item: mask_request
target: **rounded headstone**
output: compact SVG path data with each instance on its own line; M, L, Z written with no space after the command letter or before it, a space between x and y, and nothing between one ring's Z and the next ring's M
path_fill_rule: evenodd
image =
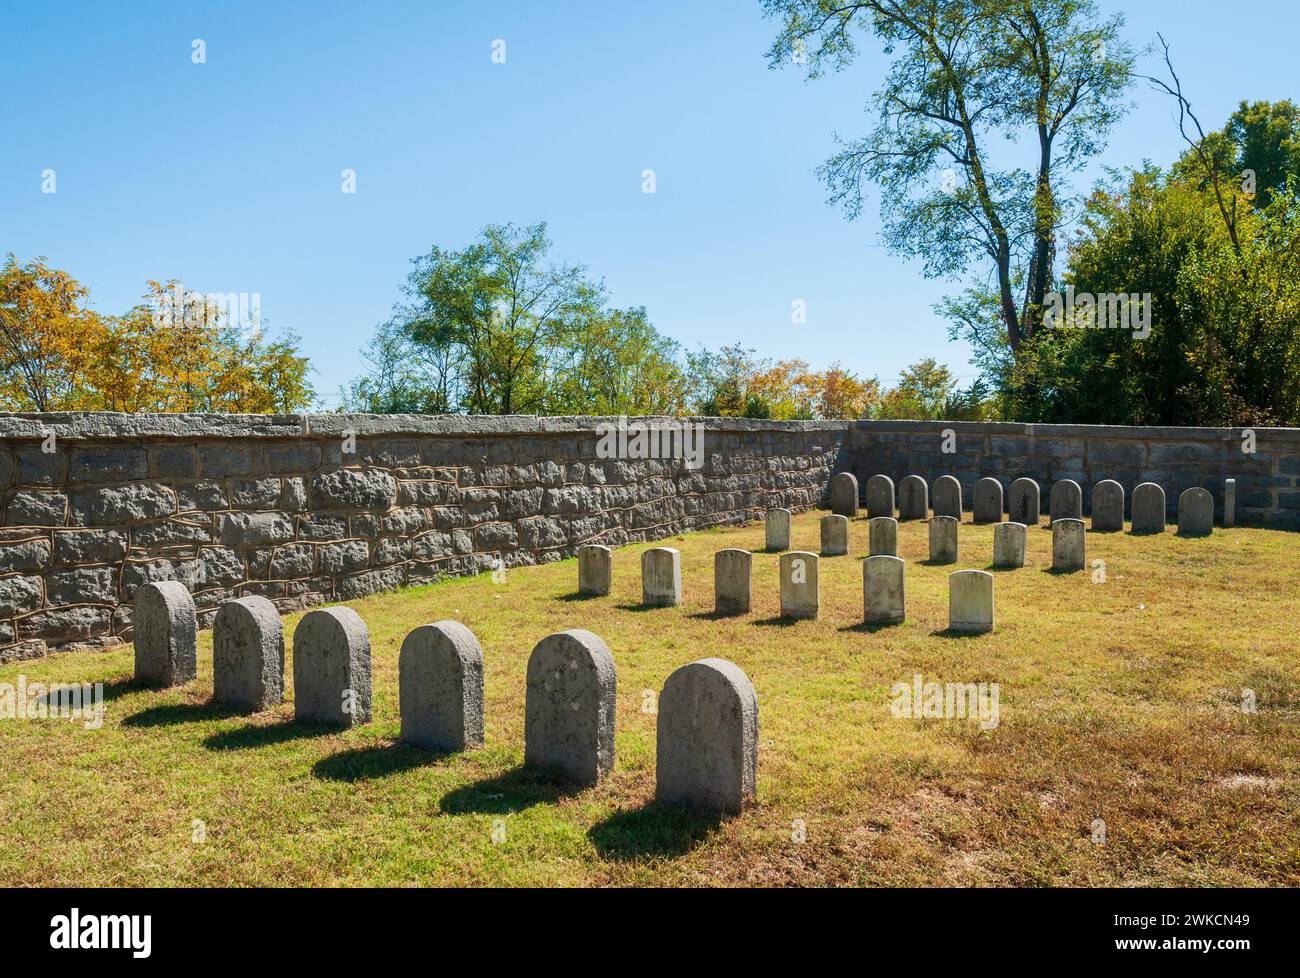
M820 522L821 548L822 556L831 557L848 555L849 549L849 532L850 524L847 517L835 514L823 517Z
M743 670L722 658L709 658L681 667L669 676L659 697L656 738L656 801L665 805L677 805L708 812L737 815L747 801L755 797L759 730L758 702L754 689Z
M783 509L775 509L767 512L765 523L765 544L767 552L781 552L789 549L791 540L791 511Z
M962 633L977 634L991 631L994 626L994 576L988 572L975 570L953 572L949 578L949 627L951 631Z
M1224 488L1223 527L1232 527L1236 525L1235 517L1236 513L1236 479L1225 479Z
M1024 566L1027 537L1027 529L1022 523L1006 522L994 527L994 566L1000 568L1020 568Z
M1039 525L1041 510L1041 489L1036 481L1026 478L1017 478L1011 485L1008 496L1008 521L1019 523L1028 527Z
M873 476L868 480L866 488L867 512L869 518L884 517L893 518L895 511L895 494L893 481L889 476L877 474Z
M1003 518L1003 487L999 480L992 478L984 478L978 481L973 492L973 518L976 523L1000 523Z
M214 703L222 707L251 712L258 712L280 704L284 697L284 670L285 652L282 621L276 608L267 598L255 595L223 602L212 621Z
M1178 512L1178 532L1180 536L1206 536L1211 534L1213 529L1214 506L1213 497L1209 491L1200 487L1186 489L1179 497Z
M905 620L905 561L895 556L878 555L869 557L863 562L864 606L864 621L868 624L897 624Z
M371 716L371 654L368 628L358 614L350 608L340 606L309 611L299 622L292 637L295 717L298 722L350 726L367 722Z
M816 554L795 551L783 554L780 559L780 594L781 618L815 619L819 614L819 591L818 558Z
M1054 483L1050 495L1050 518L1053 523L1063 519L1082 519L1083 514L1082 503L1082 490L1078 483L1072 480L1064 479Z
M604 642L592 632L574 629L550 635L537 644L528 661L525 712L525 766L550 772L577 785L592 785L613 768L615 755L616 672L613 657Z
M897 556L898 522L890 517L878 517L870 520L868 525L869 531L869 555L874 556L878 555Z
M609 547L601 545L584 545L578 549L579 593L589 595L604 596L610 593L612 581L612 552Z
M715 553L715 612L720 615L738 615L750 613L752 604L752 556L749 551L738 549L724 549Z
M1104 480L1093 486L1091 503L1092 519L1091 527L1093 532L1122 532L1124 525L1125 493L1123 486L1115 480Z
M192 597L184 584L176 581L163 581L144 584L135 592L132 619L136 682L149 685L174 686L195 679L197 668L196 639L196 610Z
M1165 491L1158 484L1147 482L1137 486L1133 493L1131 503L1131 531L1136 534L1151 533L1163 533L1166 528L1166 517L1167 507Z
M950 517L960 521L963 512L962 499L962 488L958 479L946 474L935 481L932 491L932 504L934 516Z
M910 475L903 479L899 487L899 520L923 520L929 518L929 494L928 485L925 479L916 475Z
M936 516L931 519L929 525L929 559L931 563L946 564L955 562L958 558L958 541L959 523L956 518L944 516Z
M671 607L680 605L682 598L680 551L675 548L659 547L644 551L641 559L643 591L642 604L648 607Z
M1052 521L1052 569L1058 572L1069 573L1083 570L1086 565L1086 535L1084 522L1080 519L1067 518Z
M442 753L481 748L484 743L483 697L484 693L482 648L473 633L461 623L448 620L418 627L407 635L399 653L399 690L400 740L422 749Z
M852 519L857 517L859 505L859 492L857 479L853 474L845 472L836 474L831 481L831 508L833 513Z

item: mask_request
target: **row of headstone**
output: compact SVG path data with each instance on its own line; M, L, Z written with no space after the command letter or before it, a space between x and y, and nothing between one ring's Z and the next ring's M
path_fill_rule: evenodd
M755 793L758 744L758 702L745 671L728 661L711 657L679 668L668 677L658 701L656 798L663 803L735 815ZM581 786L594 783L614 768L617 671L609 647L591 631L572 630L550 635L536 645L528 661L525 708L525 764ZM474 634L460 622L443 621L418 627L406 636L399 655L400 740L422 749L445 753L481 748L484 743L483 651ZM364 621L349 607L308 611L293 633L295 718L298 722L350 726L370 721L370 638ZM270 600L253 595L223 603L214 619L214 704L246 712L259 712L283 702L284 647L281 620ZM135 602L136 680L166 687L195 678L195 608L188 590L175 581L142 586Z
M1036 481L1023 477L1012 482L1005 501L1002 482L989 476L978 481L971 496L974 523L1000 524L1006 511L1011 522L1037 526L1041 517L1041 489ZM887 475L873 475L866 484L867 518L927 519L930 515L930 487L921 476L908 476L900 484L896 508L894 483ZM1092 487L1092 532L1123 532L1126 490L1116 480L1104 480ZM1145 482L1134 489L1132 504L1133 533L1159 533L1165 530L1166 496L1160 485ZM1179 495L1178 516L1179 534L1186 536L1208 535L1213 529L1213 499L1208 490L1195 486ZM1048 501L1050 520L1083 519L1083 491L1076 481L1064 478L1052 486ZM963 513L962 486L954 476L941 476L933 486L933 516L961 520ZM858 483L852 473L838 473L831 481L832 513L849 518L858 516ZM768 550L788 549L788 512L780 509L784 519L776 533L769 529ZM1235 524L1235 480L1225 481L1224 526Z

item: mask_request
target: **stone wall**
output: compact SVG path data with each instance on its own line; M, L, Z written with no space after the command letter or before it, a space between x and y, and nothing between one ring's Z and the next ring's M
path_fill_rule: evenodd
M1083 488L1085 511L1090 511L1091 486L1109 478L1123 484L1128 498L1138 484L1149 481L1161 485L1172 517L1181 491L1199 485L1214 494L1217 519L1222 517L1224 480L1237 480L1236 521L1300 530L1300 429L1255 429L1255 453L1245 454L1242 429L1168 428L1066 425L986 424L938 422L858 422L852 436L852 467L862 491L869 476L884 473L898 482L907 475L918 474L930 481L951 474L962 482L965 508L970 509L974 483L986 476L1001 480L1005 491L1017 477L1034 478L1043 488L1044 506L1051 483L1060 479L1073 479ZM952 432L951 453L943 451L947 430Z
M0 661L40 655L49 649L130 641L133 593L145 581L180 580L192 590L204 628L223 600L250 594L265 595L283 611L489 569L498 558L507 566L558 561L589 541L613 545L669 537L689 530L758 520L768 508L806 509L819 503L832 472L849 464L849 424L704 420L703 466L693 471L680 459L617 460L597 457L599 418L552 419L318 415L254 416L74 414L0 415Z

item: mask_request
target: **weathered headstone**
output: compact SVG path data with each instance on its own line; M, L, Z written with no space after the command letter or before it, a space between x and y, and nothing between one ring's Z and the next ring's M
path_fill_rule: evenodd
M1236 497L1236 479L1231 479L1225 480L1224 493L1223 527L1235 527Z
M869 518L884 517L893 518L895 511L895 495L893 479L885 475L874 475L868 480L866 488L867 512Z
M910 475L903 479L899 487L899 520L923 520L929 518L929 498L928 485L925 479L916 475Z
M1086 536L1085 525L1082 519L1066 518L1052 521L1052 569L1057 572L1067 573L1081 571L1086 567Z
M579 581L579 593L589 595L604 596L610 593L612 582L612 552L610 547L595 544L581 546L578 551Z
M298 722L350 726L368 722L371 716L371 654L368 628L358 614L350 608L340 606L309 611L300 621L293 635L293 664L295 717Z
M994 549L993 566L1000 568L1020 568L1024 566L1027 540L1027 529L1023 523L1005 522L994 527Z
M932 493L932 503L934 515L939 516L950 517L960 521L963 512L962 495L962 488L959 480L952 476L945 475L935 481Z
M1136 534L1151 533L1163 533L1166 528L1166 513L1167 509L1166 496L1162 487L1157 484L1148 482L1138 485L1133 492L1131 503L1131 531Z
M999 480L992 478L984 478L978 481L973 492L973 517L976 524L999 523L1003 520L1003 487Z
M795 551L783 554L780 559L780 594L781 618L816 619L819 609L819 589L818 558L815 554Z
M758 701L752 685L745 672L729 661L711 657L681 667L669 676L658 699L656 742L656 801L665 805L678 805L702 811L732 815L740 813L746 801L755 797L759 730Z
M613 768L615 755L616 672L613 657L604 642L590 631L574 629L550 635L537 644L528 661L525 712L525 765L550 772L578 785L592 785Z
M173 686L195 679L197 666L196 643L196 609L192 598L184 584L172 580L145 584L136 591L132 618L135 661L135 681L150 685Z
M724 549L715 553L715 612L720 615L738 615L750 613L752 604L752 556L749 551L737 549Z
M1008 510L1008 520L1030 527L1039 525L1041 510L1041 491L1037 482L1028 478L1017 478L1012 484L1009 491Z
M657 547L644 551L641 560L643 592L642 604L649 607L673 607L681 604L682 594L680 552L677 548Z
M267 598L254 595L224 602L217 611L212 624L214 703L222 707L251 712L258 712L280 704L284 697L284 671L285 653L282 622L277 609Z
M994 576L988 572L975 570L953 572L949 578L949 629L954 632L976 634L992 631L994 624Z
M929 559L931 563L944 564L956 562L958 555L958 541L959 523L956 518L944 516L935 516L929 522Z
M422 749L437 752L450 752L481 748L484 743L484 710L483 654L476 637L461 623L448 620L418 627L406 636L399 654L399 688L400 740Z
M859 492L857 479L853 474L845 472L836 474L831 481L831 508L833 513L852 519L857 517L859 505Z
M1054 523L1059 520L1066 519L1076 519L1081 520L1083 515L1082 504L1082 490L1077 482L1067 479L1062 479L1053 484L1050 494L1050 520Z
M820 522L821 546L821 554L826 557L843 556L849 553L849 531L850 525L847 517L840 515L829 515L822 518Z
M873 556L880 555L897 556L898 522L890 517L878 517L870 520L868 524L869 534L869 554Z
M905 620L905 561L895 556L879 555L868 557L863 563L864 605L864 619L867 624L897 624Z
M775 509L767 511L765 523L765 543L767 552L781 552L789 549L791 540L791 511L783 509Z
M1122 532L1124 527L1125 493L1123 486L1119 482L1112 480L1103 480L1093 486L1091 503L1093 532Z
M1180 495L1178 507L1178 532L1180 536L1206 536L1212 534L1214 507L1213 498L1209 491L1200 487L1194 487L1186 490Z

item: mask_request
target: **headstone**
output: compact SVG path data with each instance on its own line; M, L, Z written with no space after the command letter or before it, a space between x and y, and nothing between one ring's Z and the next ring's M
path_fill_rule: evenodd
M1005 522L994 527L994 551L993 566L1000 568L1020 568L1024 567L1027 538L1027 528L1023 523Z
M949 578L949 630L960 633L977 634L993 631L994 623L994 576L988 572L975 570L953 572Z
M765 523L766 548L767 552L779 552L789 550L791 537L791 514L789 510L781 509L767 511Z
M836 474L831 481L831 505L832 513L852 519L857 517L859 505L859 492L857 479L853 474L845 472Z
M1086 566L1086 538L1085 525L1082 519L1067 518L1052 521L1052 570L1064 573L1082 571Z
M729 815L740 814L745 802L755 797L759 731L758 698L744 670L721 658L708 658L683 666L669 676L658 699L656 742L656 802Z
M682 596L680 552L677 548L659 547L643 552L641 560L643 595L642 604L648 607L669 607L681 605Z
M1138 485L1133 492L1131 503L1131 531L1136 534L1151 533L1163 533L1166 528L1166 518L1167 506L1165 492L1161 486L1149 482Z
M869 554L873 556L880 555L897 556L898 522L890 517L878 517L870 520L868 524L869 532Z
M1178 532L1180 536L1206 536L1212 534L1214 505L1212 496L1208 490L1200 487L1192 487L1180 494L1178 514Z
M371 716L371 654L368 628L358 614L348 607L340 606L309 611L300 621L293 635L293 663L295 718L298 722L350 726L368 722Z
M867 624L897 624L905 620L905 561L895 556L879 555L868 557L863 563L864 603L864 619Z
M1053 484L1050 494L1050 520L1054 523L1059 520L1066 519L1082 519L1082 490L1078 483L1072 480L1064 479Z
M212 624L214 701L218 706L249 712L260 712L283 702L285 653L282 622L277 609L267 598L254 595L224 602L217 611Z
M934 482L932 496L933 515L938 516L950 517L960 521L963 512L962 497L962 488L959 480L952 476L944 475Z
M1041 513L1041 491L1039 485L1033 479L1020 478L1013 481L1009 491L1008 510L1008 520L1027 526L1038 526Z
M1091 503L1093 532L1122 532L1124 527L1125 493L1123 486L1119 482L1112 480L1104 480L1093 486Z
M742 615L750 612L752 604L752 556L749 551L737 549L724 549L715 553L715 612L720 615Z
M923 520L929 518L929 502L928 485L925 479L916 475L904 477L899 487L899 520Z
M399 653L399 686L400 740L422 749L442 753L481 748L484 743L484 705L483 654L478 641L471 631L461 623L450 620L419 626L406 637Z
M173 686L195 679L197 666L196 643L196 609L192 598L184 584L172 580L145 584L136 591L132 618L135 661L135 681L150 685Z
M956 562L958 555L958 536L959 524L956 518L944 516L936 516L931 519L929 525L929 559L931 563L944 564Z
M999 480L992 478L983 478L976 484L973 494L973 518L976 523L1001 523L1003 519L1003 487Z
M821 556L830 557L847 555L849 551L849 530L850 526L848 518L841 515L829 515L822 518L820 522L821 544Z
M604 596L610 593L612 581L612 552L610 547L599 545L584 545L578 549L579 581L579 593L589 595Z
M1236 493L1236 479L1226 479L1224 489L1223 527L1235 527Z
M816 619L819 609L819 591L818 558L815 554L795 551L783 554L780 559L780 594L781 618Z
M889 477L884 475L875 475L868 480L866 488L867 510L868 518L885 517L893 518L895 511L895 497L893 480Z
M613 768L615 755L616 672L612 655L604 642L590 631L574 629L550 635L537 644L528 661L525 712L525 766L549 771L577 785L592 785Z

